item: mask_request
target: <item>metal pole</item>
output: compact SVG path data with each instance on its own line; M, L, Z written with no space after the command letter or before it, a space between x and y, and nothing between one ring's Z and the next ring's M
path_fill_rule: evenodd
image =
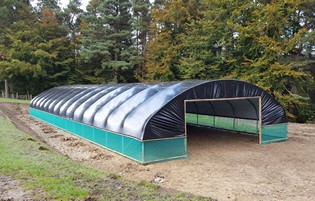
M259 101L259 144L262 144L262 101L260 96Z

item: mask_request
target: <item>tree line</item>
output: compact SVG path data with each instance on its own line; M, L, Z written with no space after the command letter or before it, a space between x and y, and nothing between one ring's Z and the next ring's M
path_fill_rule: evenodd
M71 0L65 8L60 7L58 0L38 0L35 6L28 0L5 0L0 2L0 79L1 87L6 79L12 92L37 94L51 87L72 84L90 84L132 82L149 82L182 80L232 78L248 81L261 87L273 95L286 109L289 117L301 122L315 118L315 1L311 0L157 0L153 2L149 0L91 0L85 9L82 9L80 0Z

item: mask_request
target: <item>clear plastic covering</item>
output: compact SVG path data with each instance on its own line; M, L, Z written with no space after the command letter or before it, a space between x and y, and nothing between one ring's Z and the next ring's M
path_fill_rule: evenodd
M215 80L213 81L196 81L152 83L119 84L97 85L83 85L55 87L40 94L32 100L30 107L47 112L106 130L144 140L175 137L185 135L185 115L184 100L201 99L235 98L240 97L262 97L262 125L268 125L288 122L284 110L276 100L272 96L262 89L250 83L237 80ZM258 103L257 99L246 99L244 100L210 101L200 102L187 102L187 112L216 116L250 119L258 119Z

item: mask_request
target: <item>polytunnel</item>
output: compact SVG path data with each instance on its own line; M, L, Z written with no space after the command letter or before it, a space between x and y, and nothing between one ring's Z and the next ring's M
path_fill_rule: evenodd
M144 164L149 163L183 158L187 158L187 124L216 128L257 135L260 143L264 144L287 139L287 119L284 109L268 92L250 83L238 80L214 80L210 81L193 81L150 83L91 85L60 86L45 91L34 98L30 105L30 112L32 116L120 154Z

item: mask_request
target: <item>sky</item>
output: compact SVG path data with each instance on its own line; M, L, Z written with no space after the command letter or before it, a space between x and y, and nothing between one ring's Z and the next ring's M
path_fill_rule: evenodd
M90 0L81 0L82 5L81 8L85 9L89 1ZM70 0L59 0L61 4L62 7L66 7L69 1Z
M62 7L66 7L69 2L69 0L59 0L60 6ZM84 9L85 9L89 1L90 0L81 0L82 5L81 8ZM31 1L32 5L36 5L37 4L37 0L33 0Z

